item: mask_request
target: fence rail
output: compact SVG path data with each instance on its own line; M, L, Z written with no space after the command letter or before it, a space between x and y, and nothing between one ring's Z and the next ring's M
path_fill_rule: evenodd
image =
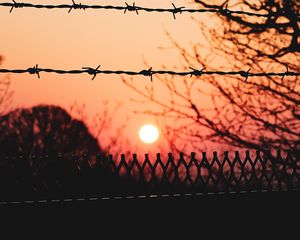
M55 198L69 197L114 196L126 196L159 194L157 195L180 193L188 194L223 193L235 192L300 190L300 152L288 152L283 154L279 150L275 155L270 152L265 152L258 151L254 154L248 151L243 154L236 152L233 157L226 151L221 158L215 151L210 158L205 152L198 158L194 152L188 157L182 153L178 156L170 154L164 159L158 153L155 159L150 159L147 153L144 159L138 159L135 153L132 158L126 159L125 155L121 155L120 160L114 159L112 155L107 156L94 154L77 156L73 155L53 155L37 156L0 157L0 200L14 199Z
M177 8L172 2L172 8L150 8L138 6L134 3L131 5L125 2L124 6L100 5L90 5L79 3L77 3L73 0L71 4L62 4L58 5L48 4L38 4L19 2L12 0L12 2L6 3L0 3L0 7L6 7L10 8L10 14L14 9L21 8L25 8L48 9L50 10L55 9L67 9L69 14L73 10L84 10L88 9L101 10L110 10L123 11L124 13L129 12L135 12L138 16L140 12L149 12L168 13L172 13L174 19L176 19L176 14L189 13L202 13L207 12L220 14L225 15L242 15L260 17L271 17L270 13L259 13L249 12L238 10L232 10L228 9L226 5L222 6L219 8L212 8L190 9L182 6Z

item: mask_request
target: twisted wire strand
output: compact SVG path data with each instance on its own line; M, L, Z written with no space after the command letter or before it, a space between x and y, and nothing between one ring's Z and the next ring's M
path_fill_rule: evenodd
M97 68L87 67L83 67L82 69L68 70L61 69L43 68L38 67L38 63L34 66L26 69L0 69L0 73L6 73L25 74L23 73L36 74L40 79L40 74L41 72L61 74L82 74L86 73L93 76L92 79L93 81L98 74L114 74L121 75L121 74L133 76L138 75L150 77L152 82L153 75L161 75L186 76L190 75L190 77L194 76L199 77L203 75L218 75L225 76L223 75L239 76L243 78L247 81L249 77L272 77L276 76L284 78L286 76L300 76L300 72L292 72L288 70L281 72L258 72L254 73L250 72L251 68L246 71L242 70L238 71L205 71L205 67L199 70L189 67L190 70L186 71L160 70L152 70L152 68L146 69L140 71L118 70L100 70L100 64Z
M216 13L224 15L233 15L231 14L239 15L243 15L261 17L270 17L269 13L260 13L248 12L240 10L231 10L227 8L227 4L225 7L223 6L217 9L215 8L209 8L193 9L187 8L183 6L177 7L172 3L172 8L151 8L139 6L136 6L134 2L131 6L126 1L124 6L102 5L90 5L79 3L77 3L73 0L71 4L61 4L57 5L51 4L38 4L19 2L12 0L12 2L0 3L0 7L9 7L11 12L16 8L25 8L48 9L68 9L68 14L73 10L84 10L88 9L105 10L112 10L123 11L124 13L129 12L135 12L138 16L140 12L149 12L168 13L172 13L175 20L176 18L176 14L181 13L179 14L186 13L203 13L205 12Z

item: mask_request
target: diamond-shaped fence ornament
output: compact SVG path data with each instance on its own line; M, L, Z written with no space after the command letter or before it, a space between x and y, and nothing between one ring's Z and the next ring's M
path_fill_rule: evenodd
M181 182L185 183L187 182L189 178L188 177L189 172L188 171L188 166L187 162L184 158L184 154L182 153L180 153L180 157L177 163L177 164L178 178L180 181Z
M220 180L220 176L222 178L223 173L222 172L222 164L220 160L219 161L217 152L213 152L213 156L212 160L210 164L210 178L214 186L214 188L216 188Z
M163 177L164 179L165 171L165 164L162 162L160 154L158 154L160 153L156 154L156 159L153 165L154 173L154 174L158 181L162 181Z
M141 167L141 168L143 172L143 178L144 178L146 182L152 182L155 178L155 170L153 166L150 161L149 156L148 154L145 154L145 158L143 163Z
M207 158L206 152L203 152L202 155L202 159L199 165L200 169L200 174L199 179L206 188L207 186L209 181L213 173L212 174L211 166Z
M119 173L119 176L126 178L131 178L130 171L130 169L126 161L125 156L123 153L121 156L121 160L117 166L117 170L116 168L118 175Z
M233 164L236 162L233 162L229 159L228 152L224 152L224 157L220 167L220 177L223 178L224 181L229 182L230 182L233 176L232 175L232 169L233 169L235 165ZM235 174L237 172L236 170Z
M199 165L196 159L195 158L195 154L196 153L192 152L190 158L190 162L188 164L188 177L191 184L191 185L196 186L197 184L198 175L200 174L200 170Z
M137 181L140 181L141 179L141 175L143 174L141 169L142 169L140 164L137 158L137 155L135 154L133 154L133 158L131 162L130 161L129 170L131 178Z

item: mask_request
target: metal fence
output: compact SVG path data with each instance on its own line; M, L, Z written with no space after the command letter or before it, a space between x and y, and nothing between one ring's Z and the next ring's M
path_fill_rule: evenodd
M129 158L122 154L119 159L114 159L112 155L106 156L102 154L86 155L79 156L58 154L54 156L47 155L43 156L36 155L12 157L1 157L0 166L0 201L18 199L49 199L103 197L149 196L154 194L160 196L171 194L193 194L232 193L259 191L285 191L300 190L300 161L299 152L284 152L278 151L274 154L264 151L248 152L238 152L233 153L225 152L219 156L216 151L210 155L204 152L198 156L193 151L189 156L182 154L169 154L163 157L158 153L155 159L151 159L147 153L143 159L138 159L136 154Z

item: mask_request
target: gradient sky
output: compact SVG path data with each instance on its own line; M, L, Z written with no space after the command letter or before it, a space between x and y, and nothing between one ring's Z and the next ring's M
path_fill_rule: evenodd
M41 68L78 69L85 66L94 67L101 65L102 69L139 71L145 68L143 57L155 69L160 69L162 65L170 67L181 64L180 56L175 48L158 49L159 46L172 47L166 35L164 29L168 30L172 36L184 46L188 47L201 40L201 33L195 22L190 19L193 14L186 13L178 16L174 21L172 14L152 13L141 12L139 16L132 12L124 15L122 11L104 10L73 10L69 15L66 9L47 10L43 9L15 9L9 15L9 8L1 7L0 14L1 37L0 42L0 53L5 59L1 68L27 68L39 64ZM90 75L62 75L41 73L41 79L27 74L17 75L11 74L12 88L15 92L14 99L14 107L18 106L27 107L42 103L61 105L67 109L76 101L80 104L85 104L87 113L91 116L96 113L101 113L102 101L107 99L113 107L116 101L124 103L117 113L114 126L124 123L126 115L130 119L126 124L125 134L135 145L138 141L138 128L146 123L154 122L154 118L150 116L139 115L131 113L135 109L145 110L147 105L134 104L130 99L138 97L122 83L120 76L116 75L98 75L93 82ZM171 7L172 2L178 7L182 6L193 7L188 0L150 0L135 0L136 5L148 7ZM124 5L124 0L106 1L85 1L80 2L85 4ZM49 1L27 0L23 2L60 4L72 2L63 0ZM136 76L134 80L143 86L152 85L147 77ZM200 17L207 18L205 13Z

